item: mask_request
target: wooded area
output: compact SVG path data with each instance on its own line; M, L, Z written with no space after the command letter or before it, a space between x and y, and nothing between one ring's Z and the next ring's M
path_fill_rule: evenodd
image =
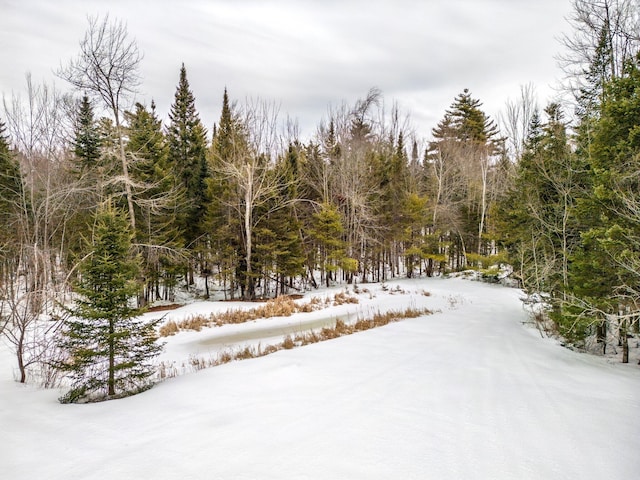
M185 65L179 67L178 83L167 123L158 117L154 104L130 103L138 85L141 56L123 24L108 18L92 18L78 55L60 68L57 75L78 89L79 97L67 96L27 78L25 95L4 96L0 141L0 330L15 347L23 382L31 364L46 365L44 376L52 380L58 373L51 365L64 361L56 335L65 330L56 322L38 322L44 316L60 317L59 304L68 304L74 291L90 299L92 273L100 228L107 211L126 222L113 221L113 228L132 235L128 255L139 264L134 277L137 308L159 300L172 301L177 289L185 288L207 299L218 291L226 299L272 297L338 282L381 282L397 276L436 275L471 268L496 279L499 265L513 265L514 275L529 294L547 294L552 322L562 336L581 347L595 334L605 349L607 334L614 332L624 350L629 329L637 329L640 307L640 27L637 1L576 1L563 61L572 102L566 104L552 103L539 110L532 84L522 88L521 99L507 102L503 116L496 121L488 117L470 90L459 92L427 140L415 134L396 104L387 113L381 92L374 88L355 104L335 106L310 141L301 142L295 128L283 128L275 105L265 101L233 102L228 91L221 92L222 114L209 131L199 118Z

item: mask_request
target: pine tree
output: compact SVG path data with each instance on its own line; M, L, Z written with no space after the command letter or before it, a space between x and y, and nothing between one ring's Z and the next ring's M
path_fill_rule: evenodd
M265 287L268 278L272 276L276 282L276 295L286 293L288 287L292 285L293 278L304 273L305 257L301 237L301 223L297 217L296 204L298 197L297 191L299 171L299 145L290 144L285 156L279 160L273 172L278 178L278 185L277 192L269 202L262 207L265 212L265 225L256 232L256 263L261 263L265 277Z
M139 241L148 243L156 237L163 240L155 243L163 243L168 237L161 232L167 225L153 225L157 222L166 224L174 219L160 218L153 218L164 216L175 210L175 202L170 198L162 198L164 194L170 194L174 181L168 165L168 147L162 129L162 125L155 112L155 106L152 101L151 111L141 104L136 103L134 112L126 112L128 142L127 151L131 159L131 174L136 184L140 186L140 190L137 194L136 223L141 222L136 233Z
M402 239L404 243L405 266L408 278L412 278L416 265L420 268L420 273L422 273L422 259L428 260L431 259L431 263L427 263L427 275L432 277L433 271L433 257L430 257L431 253L428 242L428 235L425 235L425 227L428 222L427 198L419 196L415 193L409 193L402 203L403 221L403 226Z
M79 258L84 247L82 233L90 229L93 216L99 204L108 196L118 197L124 205L126 198L120 195L121 190L112 179L121 177L121 162L118 157L119 145L116 128L111 120L106 117L95 119L93 104L86 94L76 103L73 115L73 136L70 142L72 155L68 164L69 174L74 185L70 188L73 202L76 206L67 221L66 242L69 254L66 259L71 269L75 259Z
M75 290L79 297L74 306L68 310L69 316L64 323L60 346L67 354L67 361L59 365L60 369L69 374L72 381L71 390L60 399L64 403L114 398L136 393L149 386L154 369L150 362L160 351L161 347L156 341L155 329L157 322L148 322L137 317L143 312L130 304L140 289L136 280L140 266L138 257L131 257L131 246L133 235L127 216L109 204L101 208L96 214L92 238L87 244L89 252L80 266L81 276Z
M209 175L206 156L207 152L206 131L201 122L195 107L195 98L189 87L186 70L183 64L180 70L179 82L176 90L174 102L171 107L169 115L170 123L167 130L167 139L169 147L169 164L174 171L184 194L184 210L179 222L183 235L184 246L193 251L197 250L197 243L203 233L203 226L208 202L206 180Z
M498 128L494 121L489 118L482 110L482 102L478 99L473 98L468 89L464 89L462 93L458 94L449 108L446 110L444 118L432 132L435 140L452 137L463 142L468 141L476 143L484 146L495 147L494 143L497 139L498 132Z
M493 180L495 158L501 152L497 126L481 109L482 103L476 99L466 89L457 96L443 118L432 132L434 139L429 146L428 164L433 168L432 196L435 200L434 211L434 230L441 227L443 231L448 231L450 246L450 261L453 268L460 268L473 257L468 254L485 255L491 253L491 243L483 239L487 229L488 214L491 210L492 197L490 190ZM440 226L435 220L439 218Z
M176 226L177 194L174 187L175 179L168 165L168 146L162 130L162 124L155 111L155 105L152 101L151 111L138 102L134 112L126 112L125 117L128 123L127 131L128 137L127 152L131 159L131 175L137 186L135 211L137 216L136 223L136 241L143 254L144 266L144 276L147 281L142 302L152 301L156 298L166 298L170 295L175 282L173 269L176 255L170 254L177 248L179 233ZM160 290L164 286L164 295Z
M618 330L621 343L627 354L626 333L628 321L637 315L640 292L637 286L640 279L640 190L637 182L640 177L640 72L636 62L630 62L620 76L605 84L598 119L594 122L587 117L582 128L588 128L592 139L583 155L588 163L588 189L580 201L577 211L580 223L586 227L581 236L581 243L570 258L571 293L579 300L567 306L562 313L568 317L567 324L579 327L577 331L569 332L578 337L590 334L590 324L595 323L598 327L598 338L606 349L605 339L608 319L618 314Z
M378 148L367 157L371 159L371 170L377 184L370 198L370 204L376 207L376 221L380 226L376 233L376 242L378 248L374 247L372 263L378 263L382 258L387 260L392 275L400 274L403 237L408 221L408 217L405 208L410 186L409 175L409 166L404 143L404 135L401 130L396 138L391 138L381 142Z
M340 213L336 207L330 204L322 204L319 211L313 215L313 224L308 233L311 245L308 249L313 259L310 263L320 267L321 277L320 281L325 283L327 287L329 286L334 274L340 267L346 258L345 243L343 239L344 228Z
M74 137L72 141L73 151L77 160L77 174L80 175L88 170L97 168L101 153L100 152L101 141L100 135L94 115L93 107L87 95L81 99L75 121L74 128Z
M583 180L578 160L571 150L566 125L559 105L552 103L545 110L547 121L542 124L537 113L533 116L523 155L516 168L515 182L511 190L502 200L499 210L501 219L503 243L509 250L513 260L520 272L525 287L532 291L551 293L559 298L563 297L569 282L568 273L570 255L579 237L574 212L577 200L583 191Z
M239 265L240 259L244 256L241 223L239 216L232 209L233 197L236 193L233 182L230 181L226 169L226 165L235 163L237 155L246 148L246 140L241 123L229 101L228 91L225 87L220 119L215 128L215 132L208 154L209 169L211 173L207 181L207 189L209 201L207 212L207 229L209 233L211 249L211 261L217 268L217 275L223 285L225 296L228 289L233 299L236 287L240 282L241 275Z

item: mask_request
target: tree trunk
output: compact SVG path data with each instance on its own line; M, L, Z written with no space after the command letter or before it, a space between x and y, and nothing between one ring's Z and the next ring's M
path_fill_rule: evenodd
M120 123L119 113L117 107L113 107L115 117L117 134L118 134L119 150L123 173L128 209L132 231L135 232L136 226L132 191L127 161L122 130Z
M109 359L108 382L108 395L111 396L115 395L115 341L114 337L115 329L114 320L110 319L109 322Z
M597 326L597 341L598 343L602 343L603 347L602 351L603 355L606 354L606 346L607 328L607 324L606 320L602 320Z
M26 383L26 368L24 364L24 342L25 330L21 329L19 338L18 343L16 346L17 357L20 375L20 383Z
M246 180L245 197L245 218L244 218L246 250L246 279L245 300L252 300L254 294L253 290L252 259L252 218L253 196L253 170L248 162L246 168L246 172L247 176Z
M622 363L629 363L629 349L627 333L627 319L622 319L620 326L620 333L619 333L623 351Z

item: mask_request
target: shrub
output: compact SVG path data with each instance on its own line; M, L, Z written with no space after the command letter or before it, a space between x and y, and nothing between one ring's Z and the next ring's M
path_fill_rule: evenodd
M162 337L167 337L175 334L179 332L179 328L175 321L171 320L166 323L160 327L159 331L159 335Z
M290 337L292 336L287 336L284 340L282 344L284 349L293 349L295 346L294 340Z
M347 293L345 292L339 292L334 295L334 299L333 303L336 307L337 306L345 304L358 304L359 302L358 298L353 296L347 295Z

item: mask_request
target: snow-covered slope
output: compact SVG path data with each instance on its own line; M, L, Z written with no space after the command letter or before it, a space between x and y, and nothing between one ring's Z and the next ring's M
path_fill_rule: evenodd
M622 365L564 349L521 323L527 320L515 290L457 279L426 279L397 282L406 294L374 291L357 306L343 306L341 310L432 306L439 313L256 359L232 363L171 379L140 395L115 401L83 405L60 405L57 393L14 384L7 364L13 360L4 347L0 351L0 478L9 479L350 479L632 479L640 473L640 371L636 365ZM171 337L166 354L174 359L219 332L214 329ZM235 328L258 329L259 321ZM306 314L283 321L302 322Z

